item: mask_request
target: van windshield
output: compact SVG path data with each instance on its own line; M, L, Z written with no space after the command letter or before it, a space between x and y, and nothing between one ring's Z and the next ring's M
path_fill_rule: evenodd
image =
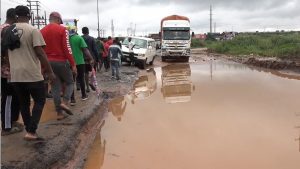
M147 40L140 39L134 38L133 38L130 40L134 43L132 44L135 44L134 48L147 48ZM127 46L129 42L127 37L123 42L122 44L126 46L126 44Z
M180 31L176 30L164 30L163 34L164 40L189 40L190 38L190 31L188 30L184 30Z

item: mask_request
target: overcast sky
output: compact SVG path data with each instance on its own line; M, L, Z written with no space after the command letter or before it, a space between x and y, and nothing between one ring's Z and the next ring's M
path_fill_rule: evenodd
M196 33L204 33L209 31L209 8L211 4L213 8L213 23L216 23L216 32L231 31L263 31L286 30L300 30L300 0L99 0L100 20L100 28L105 30L106 37L111 35L111 20L114 20L115 35L127 35L127 29L132 23L132 27L136 26L136 34L143 35L150 33L158 33L161 19L166 16L176 14L190 17L192 30ZM88 26L91 30L93 36L97 36L97 0L40 0L42 9L48 12L57 11L61 13L63 19L69 19L74 18L79 19L79 27ZM5 14L6 10L19 4L26 4L26 0L1 0L1 23L4 23Z

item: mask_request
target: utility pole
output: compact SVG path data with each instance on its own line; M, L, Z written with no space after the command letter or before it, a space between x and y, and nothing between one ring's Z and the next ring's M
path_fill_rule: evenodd
M100 30L99 26L100 28L99 23L99 0L97 0L97 17L98 27L97 32L98 30L98 37L100 37Z
M134 32L134 36L136 36L136 23L135 25Z
M40 2L37 0L27 0L28 5L27 5L29 8L31 12L32 16L32 18L31 23L34 27L36 24L39 30L41 25L47 25L46 24L46 11L45 14L45 21L44 23L44 18L41 18L39 14L40 8ZM36 15L34 15L34 11L36 11ZM42 20L42 24L41 23Z
M214 22L214 33L216 33L216 22Z
M212 33L212 5L210 5L210 33Z
M27 0L28 4L27 6L29 7L31 15L31 23L34 27L34 21L32 9L31 1Z
M114 37L114 24L112 19L111 21L111 29L112 37Z
M40 22L39 9L39 1L36 1L36 6L37 20L37 24L39 30L40 28Z

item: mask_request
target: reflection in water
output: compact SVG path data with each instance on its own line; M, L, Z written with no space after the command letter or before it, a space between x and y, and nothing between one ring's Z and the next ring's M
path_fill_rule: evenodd
M127 96L131 101L132 104L134 104L136 100L142 100L148 98L157 88L156 72L155 71L152 67L150 70L149 68L146 72L142 72L142 74L139 78L134 84L133 86L133 90Z
M122 123L115 121L115 115L109 114L105 119L107 123L101 132L102 142L97 145L102 145L102 152L107 151L98 156L90 157L102 162L99 168L91 165L90 169L137 169L141 168L162 169L168 168L177 169L211 168L216 169L299 169L300 137L298 131L290 126L300 125L295 120L294 112L299 110L300 81L277 77L269 73L254 71L240 64L231 64L219 62L212 62L217 64L217 71L212 64L212 70L209 64L190 65L178 64L174 67L170 66L156 69L159 81L161 76L162 83L157 83L157 88L161 88L162 93L158 90L144 101L139 101L134 104L128 104L124 113L125 101L143 98L139 93L141 84L148 83L145 77L140 78L130 96L121 99L115 103L123 116ZM178 101L175 99L182 97L189 96L189 101L184 104L165 104L167 99ZM182 92L180 84L187 84L189 90ZM192 91L192 85L197 85L197 91L193 91L193 99L190 99ZM210 69L213 74L213 80L211 80ZM103 138L108 141L105 146ZM101 159L105 158L104 165ZM300 113L295 115L299 118Z
M300 135L299 133L299 138L298 138L295 140L299 142L299 153L300 151Z
M84 169L101 169L103 165L104 161L105 152L106 140L101 138L101 128L103 127L104 123L102 123L100 130L97 134L94 142L92 146L91 147L90 151L88 155L87 161L85 163Z
M162 81L162 86L161 91L164 98L167 103L189 102L191 99L192 90L195 90L195 88L192 84L191 77L191 72L190 65L188 64L171 64L173 65L169 65L162 67L162 73L161 77Z
M121 117L122 117L125 111L127 105L126 101L124 101L124 97L125 96L122 96L112 100L111 102L110 100L108 107L109 105L109 112L113 112L111 113L119 120L117 121L121 121ZM126 102L124 103L122 102Z
M297 127L295 128L299 130L299 137L294 140L299 142L299 153L300 151L300 126L295 126ZM300 113L296 113L296 117L297 115L299 118L300 114Z

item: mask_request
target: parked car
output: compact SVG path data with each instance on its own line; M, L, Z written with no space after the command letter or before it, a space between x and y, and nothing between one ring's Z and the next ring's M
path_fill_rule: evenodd
M132 41L134 45L133 51L134 53L134 61L137 66L142 69L145 69L146 65L147 64L152 65L154 61L156 54L156 43L154 39L141 37L131 37ZM129 56L128 39L130 37L128 37L126 38L125 38L122 44L122 51L123 53L122 62L132 62L131 58Z

